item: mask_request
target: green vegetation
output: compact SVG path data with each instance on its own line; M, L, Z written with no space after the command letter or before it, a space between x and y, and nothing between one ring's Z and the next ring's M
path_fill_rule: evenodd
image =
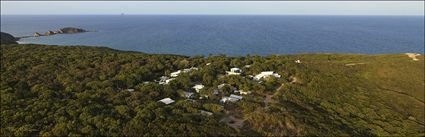
M424 59L422 55L417 62L403 54L383 55L315 54L302 55L226 57L227 56L191 57L172 55L155 55L136 52L128 52L99 47L72 46L18 45L1 45L1 79L0 83L1 103L1 136L22 136L29 135L52 136L171 136L216 136L263 135L272 136L295 135L342 136L348 135L361 136L424 136ZM233 88L253 92L243 96L243 99L234 103L220 104L220 98L233 94ZM199 69L181 74L168 84L161 85L157 82L161 76L169 76L171 72L195 66ZM272 77L259 82L247 77L267 70L276 72L283 77L279 78ZM200 83L206 86L191 100L181 96L184 91L196 91L191 87ZM242 68L242 74L229 76L225 73L233 67ZM157 101L164 98L173 98L176 102L166 105ZM218 85L226 83L220 90L220 94L214 94ZM211 116L200 113L201 110L212 112ZM294 63L298 58L303 63ZM237 125L239 121L243 121L241 125ZM231 119L229 123L222 122ZM205 96L209 98L198 99Z

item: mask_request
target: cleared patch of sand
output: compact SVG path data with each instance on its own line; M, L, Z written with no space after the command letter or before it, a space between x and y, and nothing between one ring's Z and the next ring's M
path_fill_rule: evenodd
M419 56L422 54L412 53L405 53L408 57L415 61L416 61L420 60L416 57Z

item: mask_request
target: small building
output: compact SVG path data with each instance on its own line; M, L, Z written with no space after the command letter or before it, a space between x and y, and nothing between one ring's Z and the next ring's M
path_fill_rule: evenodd
M176 78L170 78L166 76L161 76L159 82L158 83L162 85L165 84L170 84L168 83L175 79Z
M160 81L164 81L170 78L166 76L161 76L160 79Z
M161 76L159 82L159 84L166 84L168 79L171 79L169 77L165 76Z
M207 95L202 95L204 96L200 96L199 99L208 99L210 97Z
M211 63L206 63L207 66L211 65Z
M250 66L252 65L246 65L243 67L248 68L252 67Z
M213 115L213 113L208 111L202 110L200 110L200 113L204 115L211 116Z
M196 67L190 67L192 68L184 69L183 68L183 73L186 73L194 70L198 70L198 68Z
M168 105L169 104L174 103L172 102L176 102L172 99L170 98L165 98L158 101Z
M241 75L239 74L243 71L239 68L231 68L229 72L228 70L227 73L229 75Z
M295 60L295 63L301 63L301 61L299 60Z
M228 97L224 97L219 101L222 103L230 102L234 102L238 101L242 99L242 96L240 96L232 94Z
M180 70L170 73L171 78L172 77L176 77L183 71Z
M198 68L194 67L190 67L192 68L188 68L186 69L180 70L170 73L170 77L176 77L182 73L187 73L194 70L198 70Z
M201 92L199 91L204 88L204 85L200 84L198 84L192 87L196 90L197 93Z
M239 94L244 95L251 94L252 92L251 91L247 91L239 90Z
M128 92L134 92L134 89L127 89Z
M239 100L243 98L244 97L240 96L232 94L228 97L232 98L236 98L235 99Z
M240 95L244 95L251 94L251 91L235 90L234 89L234 93L239 93Z
M273 76L277 78L279 78L282 76L280 75L279 74L272 71L264 71L259 74L255 76L254 75L254 80L259 80L263 78L267 78L271 76Z
M172 81L176 78L171 78L166 80L165 79L165 84L170 84L168 83Z

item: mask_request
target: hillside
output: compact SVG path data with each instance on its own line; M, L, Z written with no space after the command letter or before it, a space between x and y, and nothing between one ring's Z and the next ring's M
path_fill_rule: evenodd
M185 136L201 136L258 135L271 136L294 135L343 136L425 136L424 99L424 55L416 56L417 62L405 54L379 55L332 54L315 54L256 56L235 57L217 56L204 57L200 56L189 57L174 55L160 55L121 51L100 47L76 46L18 45L1 45L1 136L42 135L46 136L81 135L108 136ZM240 96L242 99L232 102L221 103L221 99L232 95ZM258 79L262 71L273 71L275 75ZM240 68L242 72L234 75L225 74L233 68ZM165 104L158 100L169 98L176 102ZM205 86L197 91L193 87L201 84ZM194 93L188 100L184 93ZM162 76L173 77L166 80L161 80Z

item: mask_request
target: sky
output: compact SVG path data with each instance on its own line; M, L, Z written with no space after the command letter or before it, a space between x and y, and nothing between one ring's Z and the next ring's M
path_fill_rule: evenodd
M295 15L417 15L424 16L424 1L262 1L176 1L1 1L1 15L89 15L118 15L122 13L127 14L168 14L172 15L177 14L181 14L224 15Z

